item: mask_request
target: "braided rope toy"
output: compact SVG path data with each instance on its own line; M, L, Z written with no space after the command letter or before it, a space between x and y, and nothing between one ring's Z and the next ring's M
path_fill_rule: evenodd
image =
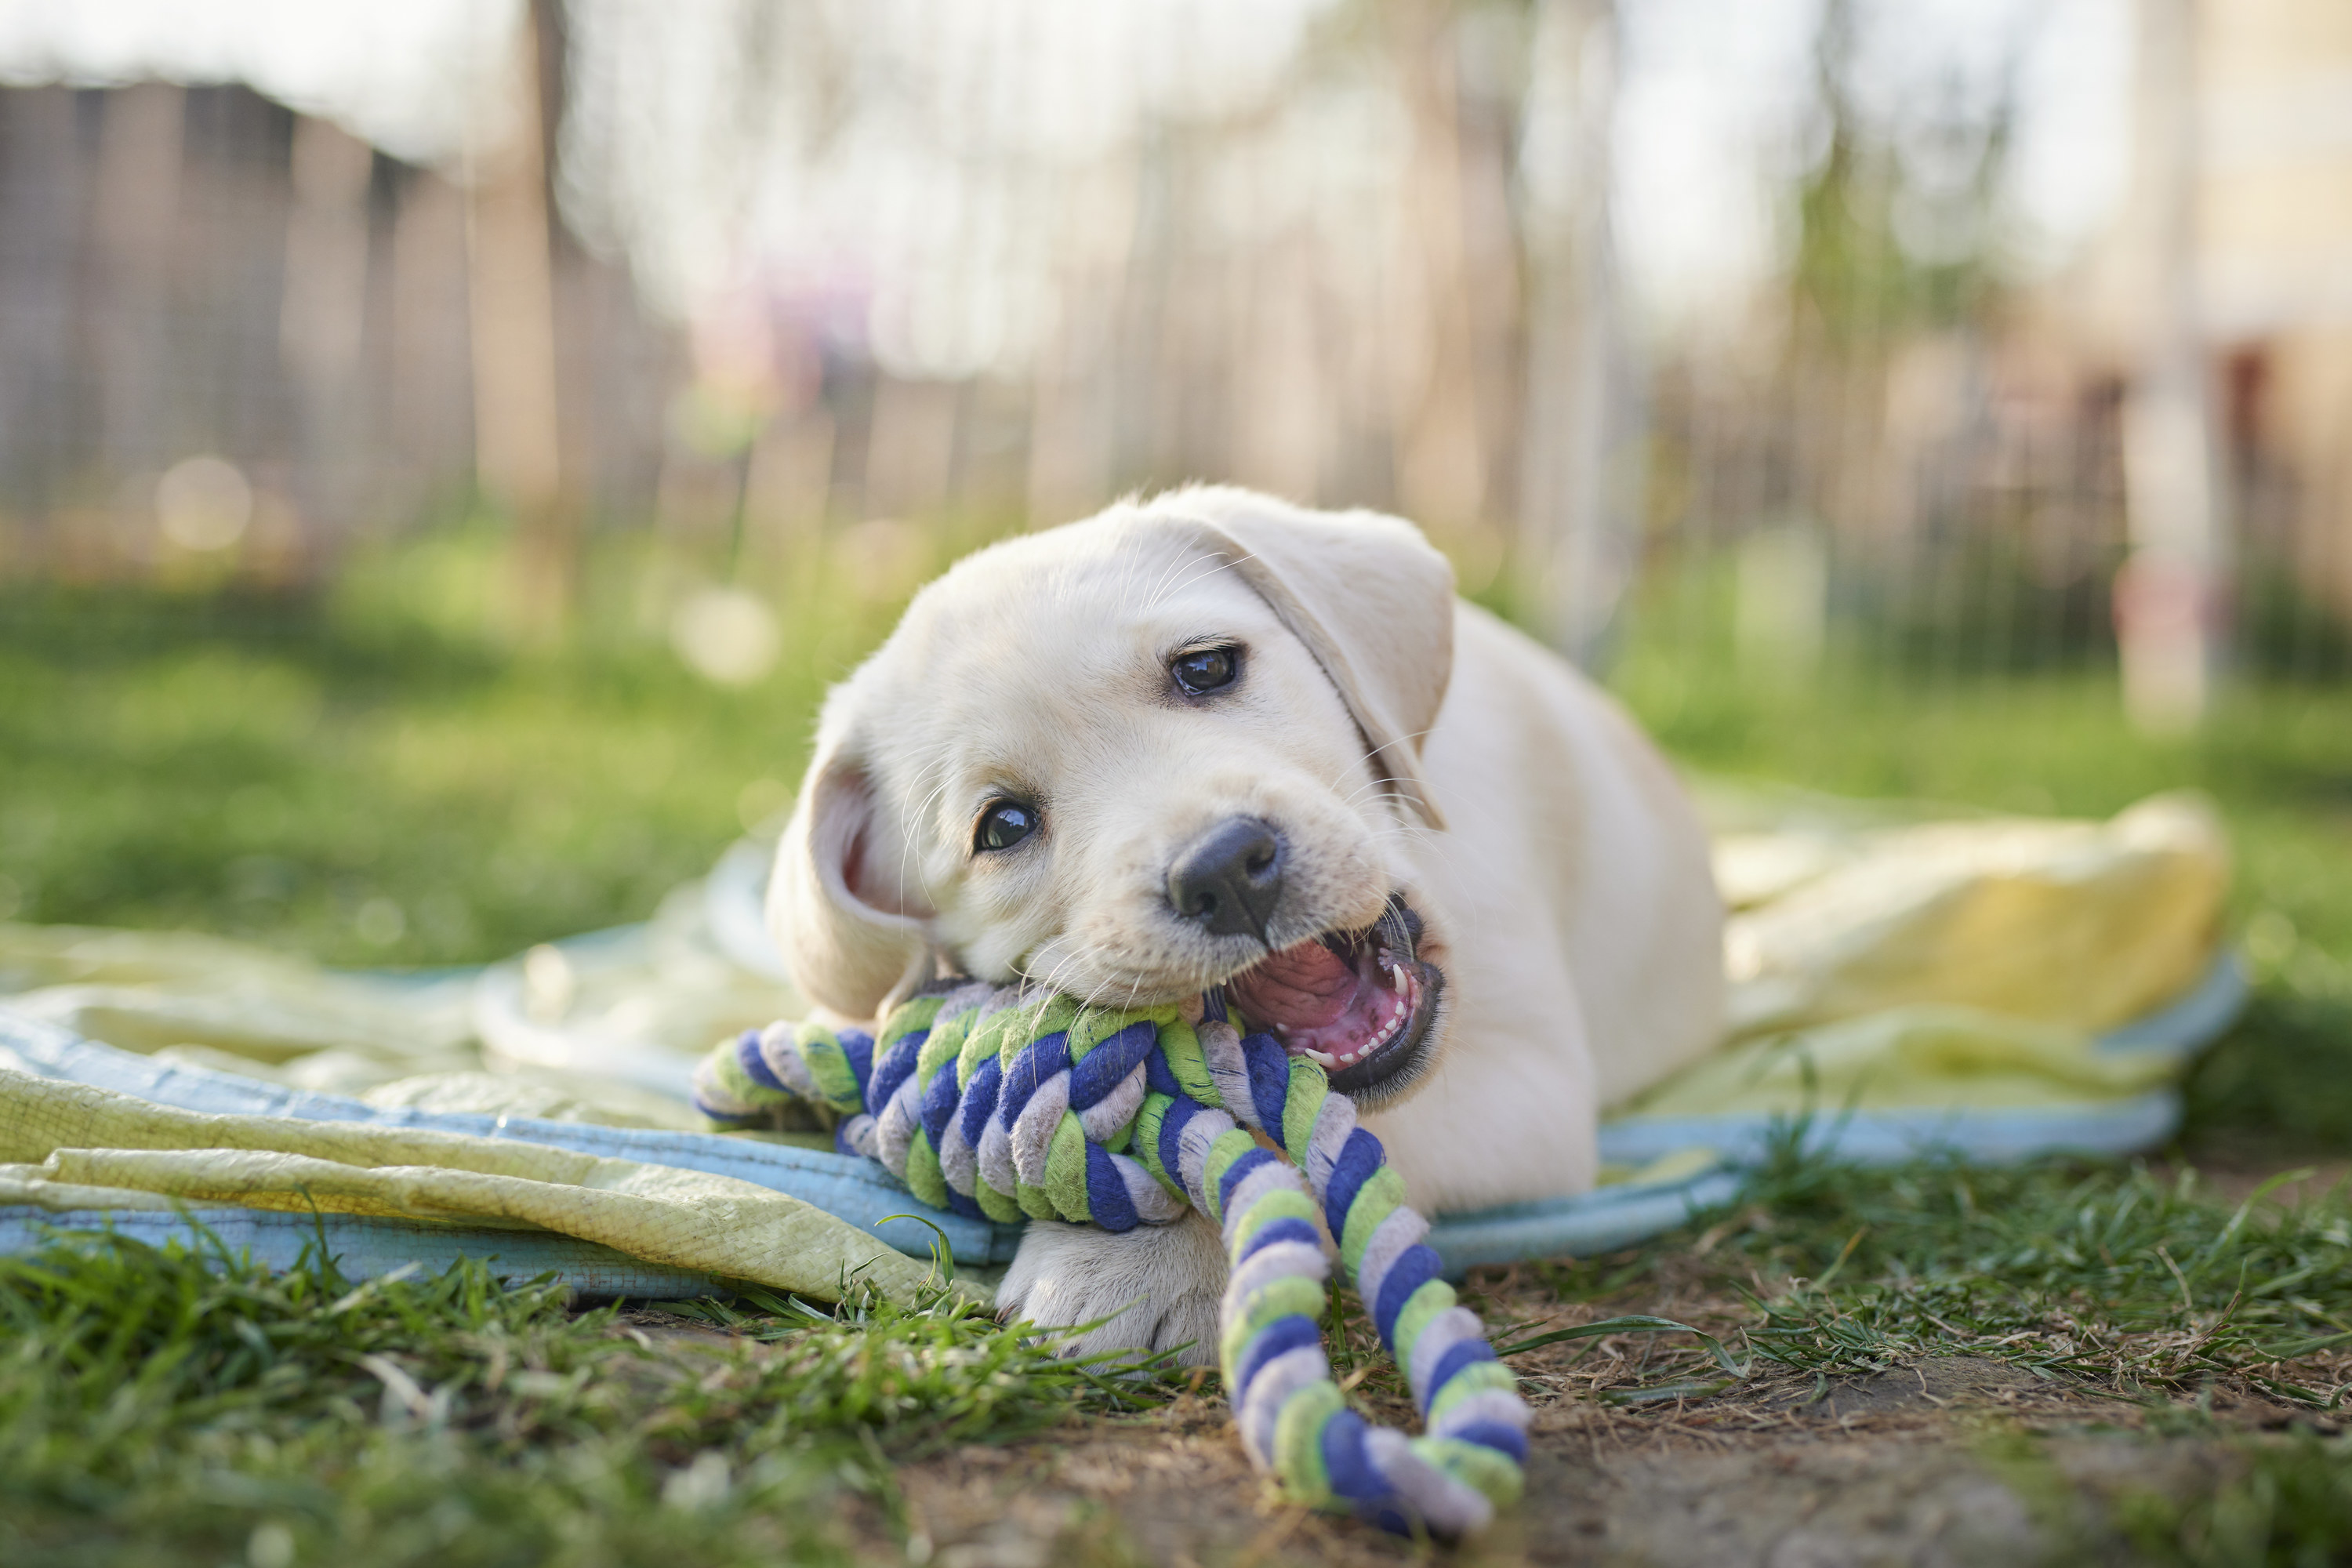
M697 1106L715 1121L741 1125L794 1100L831 1108L841 1150L876 1158L932 1205L996 1220L1057 1219L1121 1230L1175 1220L1191 1205L1220 1223L1232 1272L1221 1306L1221 1366L1247 1455L1298 1500L1326 1510L1356 1513L1392 1531L1456 1537L1480 1529L1522 1491L1528 1409L1423 1241L1428 1223L1405 1204L1402 1179L1320 1066L1260 1034L1243 1038L1214 992L1197 1009L1087 1010L1070 998L971 982L900 1004L875 1034L782 1021L716 1047L695 1073ZM1328 1265L1314 1219L1318 1203L1358 1294L1406 1377L1427 1431L1419 1438L1371 1425L1349 1408L1330 1373L1319 1336ZM1264 1134L1289 1157L1277 1160L1252 1134Z

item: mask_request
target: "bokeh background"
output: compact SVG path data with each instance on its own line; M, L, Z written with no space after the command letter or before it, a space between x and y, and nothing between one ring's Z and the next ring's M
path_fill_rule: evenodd
M2099 814L2182 784L2221 799L2244 860L2238 919L2263 985L2252 1024L2210 1065L2200 1104L2279 1136L2352 1134L2352 11L2337 0L0 0L0 919L206 928L356 964L459 964L630 918L788 804L817 697L885 633L916 583L974 543L1196 477L1412 516L1454 557L1464 586L1606 679L1694 770L1978 808Z

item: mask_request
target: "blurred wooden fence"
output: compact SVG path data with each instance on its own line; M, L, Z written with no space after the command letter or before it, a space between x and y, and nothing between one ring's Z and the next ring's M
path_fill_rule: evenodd
M465 189L439 173L400 164L324 121L299 116L238 86L186 88L157 82L104 90L44 87L0 89L0 572L85 580L196 571L217 554L256 583L298 584L331 569L353 534L446 518L469 506L477 486L478 347L469 301L478 270ZM674 331L640 310L626 274L541 227L552 289L552 349L572 503L623 521L649 511L662 456L662 411L680 362ZM247 488L244 520L192 549L159 523L157 486L174 466L201 456L233 465Z
M1499 5L1409 0L1337 6L1271 93L1209 113L1160 114L1079 163L1037 162L983 133L952 149L973 192L936 266L979 265L1004 224L1039 226L1047 309L1025 359L940 369L888 352L887 290L875 277L801 278L714 300L672 322L644 305L621 240L566 226L603 144L570 121L584 37L542 0L515 57L527 133L455 172L413 168L236 86L0 89L0 572L70 579L234 573L265 583L315 580L357 535L415 528L488 504L521 525L527 578L559 603L583 529L647 531L687 565L678 581L737 578L764 593L797 553L862 518L1063 521L1136 487L1208 477L1412 515L1456 556L1466 588L1508 600L1578 654L1604 659L1633 613L1652 637L1803 677L1841 647L1892 671L1990 672L2113 659L2110 585L2129 545L2122 446L2130 357L2068 327L2063 299L2007 290L1983 268L1916 267L1895 258L1866 147L1806 177L1798 258L1746 308L1666 342L1633 342L1608 226L1612 15L1605 0ZM2352 495L2284 431L2312 423L2310 395L2284 402L2273 342L2257 331L2210 347L2233 620L2242 658L2308 676L2346 672ZM747 77L746 100L817 92L802 72L855 45L838 35L823 49L797 37L782 75Z

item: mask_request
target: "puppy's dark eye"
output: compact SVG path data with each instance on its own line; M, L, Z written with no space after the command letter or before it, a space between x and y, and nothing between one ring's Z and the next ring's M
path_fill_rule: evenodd
M1036 827L1037 815L1031 807L1018 802L1006 800L992 804L981 817L975 836L975 849L982 851L995 851L1010 848L1029 836Z
M1189 694L1199 695L1231 685L1237 673L1239 650L1230 646L1189 651L1180 655L1171 664L1171 672L1179 686Z

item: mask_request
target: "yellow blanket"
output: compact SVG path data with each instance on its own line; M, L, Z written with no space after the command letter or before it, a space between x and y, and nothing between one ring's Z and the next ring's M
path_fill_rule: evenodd
M404 1127L198 1113L7 1069L0 1059L0 1201L55 1209L151 1208L176 1203L394 1216L559 1232L684 1271L742 1279L833 1301L852 1279L869 1281L895 1299L908 1300L931 1274L927 1267L801 1200L737 1179L579 1154L540 1145Z
M1722 1130L1809 1110L1988 1112L2124 1105L2179 1074L2179 1053L2104 1049L2095 1037L2190 992L2213 965L2230 869L2223 832L2197 798L2158 796L2105 823L2004 818L1891 824L1851 802L1717 794L1717 875L1732 910L1727 935L1729 1026L1724 1049L1608 1112L1602 1136L1652 1156L1696 1142L1727 1149ZM239 945L194 936L0 925L0 1000L28 1015L131 1052L400 1106L658 1128L699 1125L683 1099L688 1065L719 1034L800 1011L787 988L730 955L723 931L745 922L683 889L646 927L436 984L404 986L330 973ZM221 1205L559 1232L688 1273L740 1279L830 1300L853 1274L899 1296L921 1284L928 1268L802 1200L737 1179L414 1127L192 1112L25 1071L0 1047L0 1202L58 1210Z

